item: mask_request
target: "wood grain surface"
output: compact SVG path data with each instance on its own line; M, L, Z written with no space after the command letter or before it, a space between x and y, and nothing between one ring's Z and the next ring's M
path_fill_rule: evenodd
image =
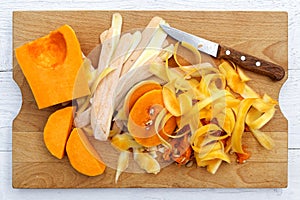
M223 164L216 175L211 175L201 168L188 168L171 165L163 169L158 175L144 174L134 174L126 173L121 176L118 184L114 184L114 169L107 169L103 175L96 177L87 177L80 174L70 167L68 159L58 160L54 159L47 151L42 141L42 132L47 118L58 106L47 109L38 110L29 87L14 57L13 58L13 77L21 89L23 101L21 111L13 123L13 145L12 149L13 155L12 162L13 170L12 174L14 187L19 188L76 188L121 187L198 187L221 188L228 187L232 188L283 187L287 187L287 131L288 125L279 108L276 112L275 118L262 129L273 137L277 147L271 151L263 150L249 134L245 136L245 142L251 144L252 158L244 165L237 165L232 157L233 164ZM171 25L178 28L237 49L260 58L279 64L287 70L287 13L283 12L215 12L143 11L121 11L124 20L123 31L128 31L134 28L144 28L151 18L157 15L164 18ZM88 54L99 42L99 34L110 26L111 16L115 11L86 11L77 12L73 11L53 12L13 12L13 48L42 36L64 24L68 24L72 26L77 35L84 53ZM255 80L250 85L260 94L267 93L277 100L279 91L287 76L281 81L273 82L268 78L250 72L246 73Z

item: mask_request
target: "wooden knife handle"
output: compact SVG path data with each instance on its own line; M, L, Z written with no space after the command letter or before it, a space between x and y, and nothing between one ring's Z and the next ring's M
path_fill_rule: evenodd
M280 66L275 64L255 57L238 51L228 47L221 45L219 47L219 53L218 58L221 58L229 60L233 62L239 66L244 68L250 71L267 76L276 81L277 81L281 80L284 76L285 74L285 70Z

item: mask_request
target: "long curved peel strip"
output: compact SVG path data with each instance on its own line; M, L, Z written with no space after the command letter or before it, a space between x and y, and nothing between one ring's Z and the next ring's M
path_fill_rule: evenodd
M115 180L115 182L116 184L122 172L126 170L129 164L129 158L130 152L128 151L121 151L118 159L118 163L116 173Z
M242 136L244 132L245 122L246 115L248 111L252 105L255 100L256 99L250 98L249 99L245 99L241 101L237 115L237 119L233 130L231 143L232 145L232 149L234 152L243 154L244 152L244 150L242 148Z

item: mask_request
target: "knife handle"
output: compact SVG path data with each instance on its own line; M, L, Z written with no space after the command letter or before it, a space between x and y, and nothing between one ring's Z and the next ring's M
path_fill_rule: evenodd
M275 64L255 57L248 54L243 53L234 49L221 45L219 45L219 53L218 58L221 58L229 60L233 62L239 66L244 68L250 71L267 76L276 81L277 81L281 80L284 76L285 74L285 70L280 66Z

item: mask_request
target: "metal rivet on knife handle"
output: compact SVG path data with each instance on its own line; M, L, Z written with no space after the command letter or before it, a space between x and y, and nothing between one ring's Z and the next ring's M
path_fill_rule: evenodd
M261 64L258 60L256 63L257 68L258 67L262 66L261 65Z
M267 76L276 81L278 81L282 79L285 75L285 70L280 66L274 63L269 62L255 57L228 47L221 45L219 47L219 53L217 57L229 60L246 69L253 72L261 74Z

